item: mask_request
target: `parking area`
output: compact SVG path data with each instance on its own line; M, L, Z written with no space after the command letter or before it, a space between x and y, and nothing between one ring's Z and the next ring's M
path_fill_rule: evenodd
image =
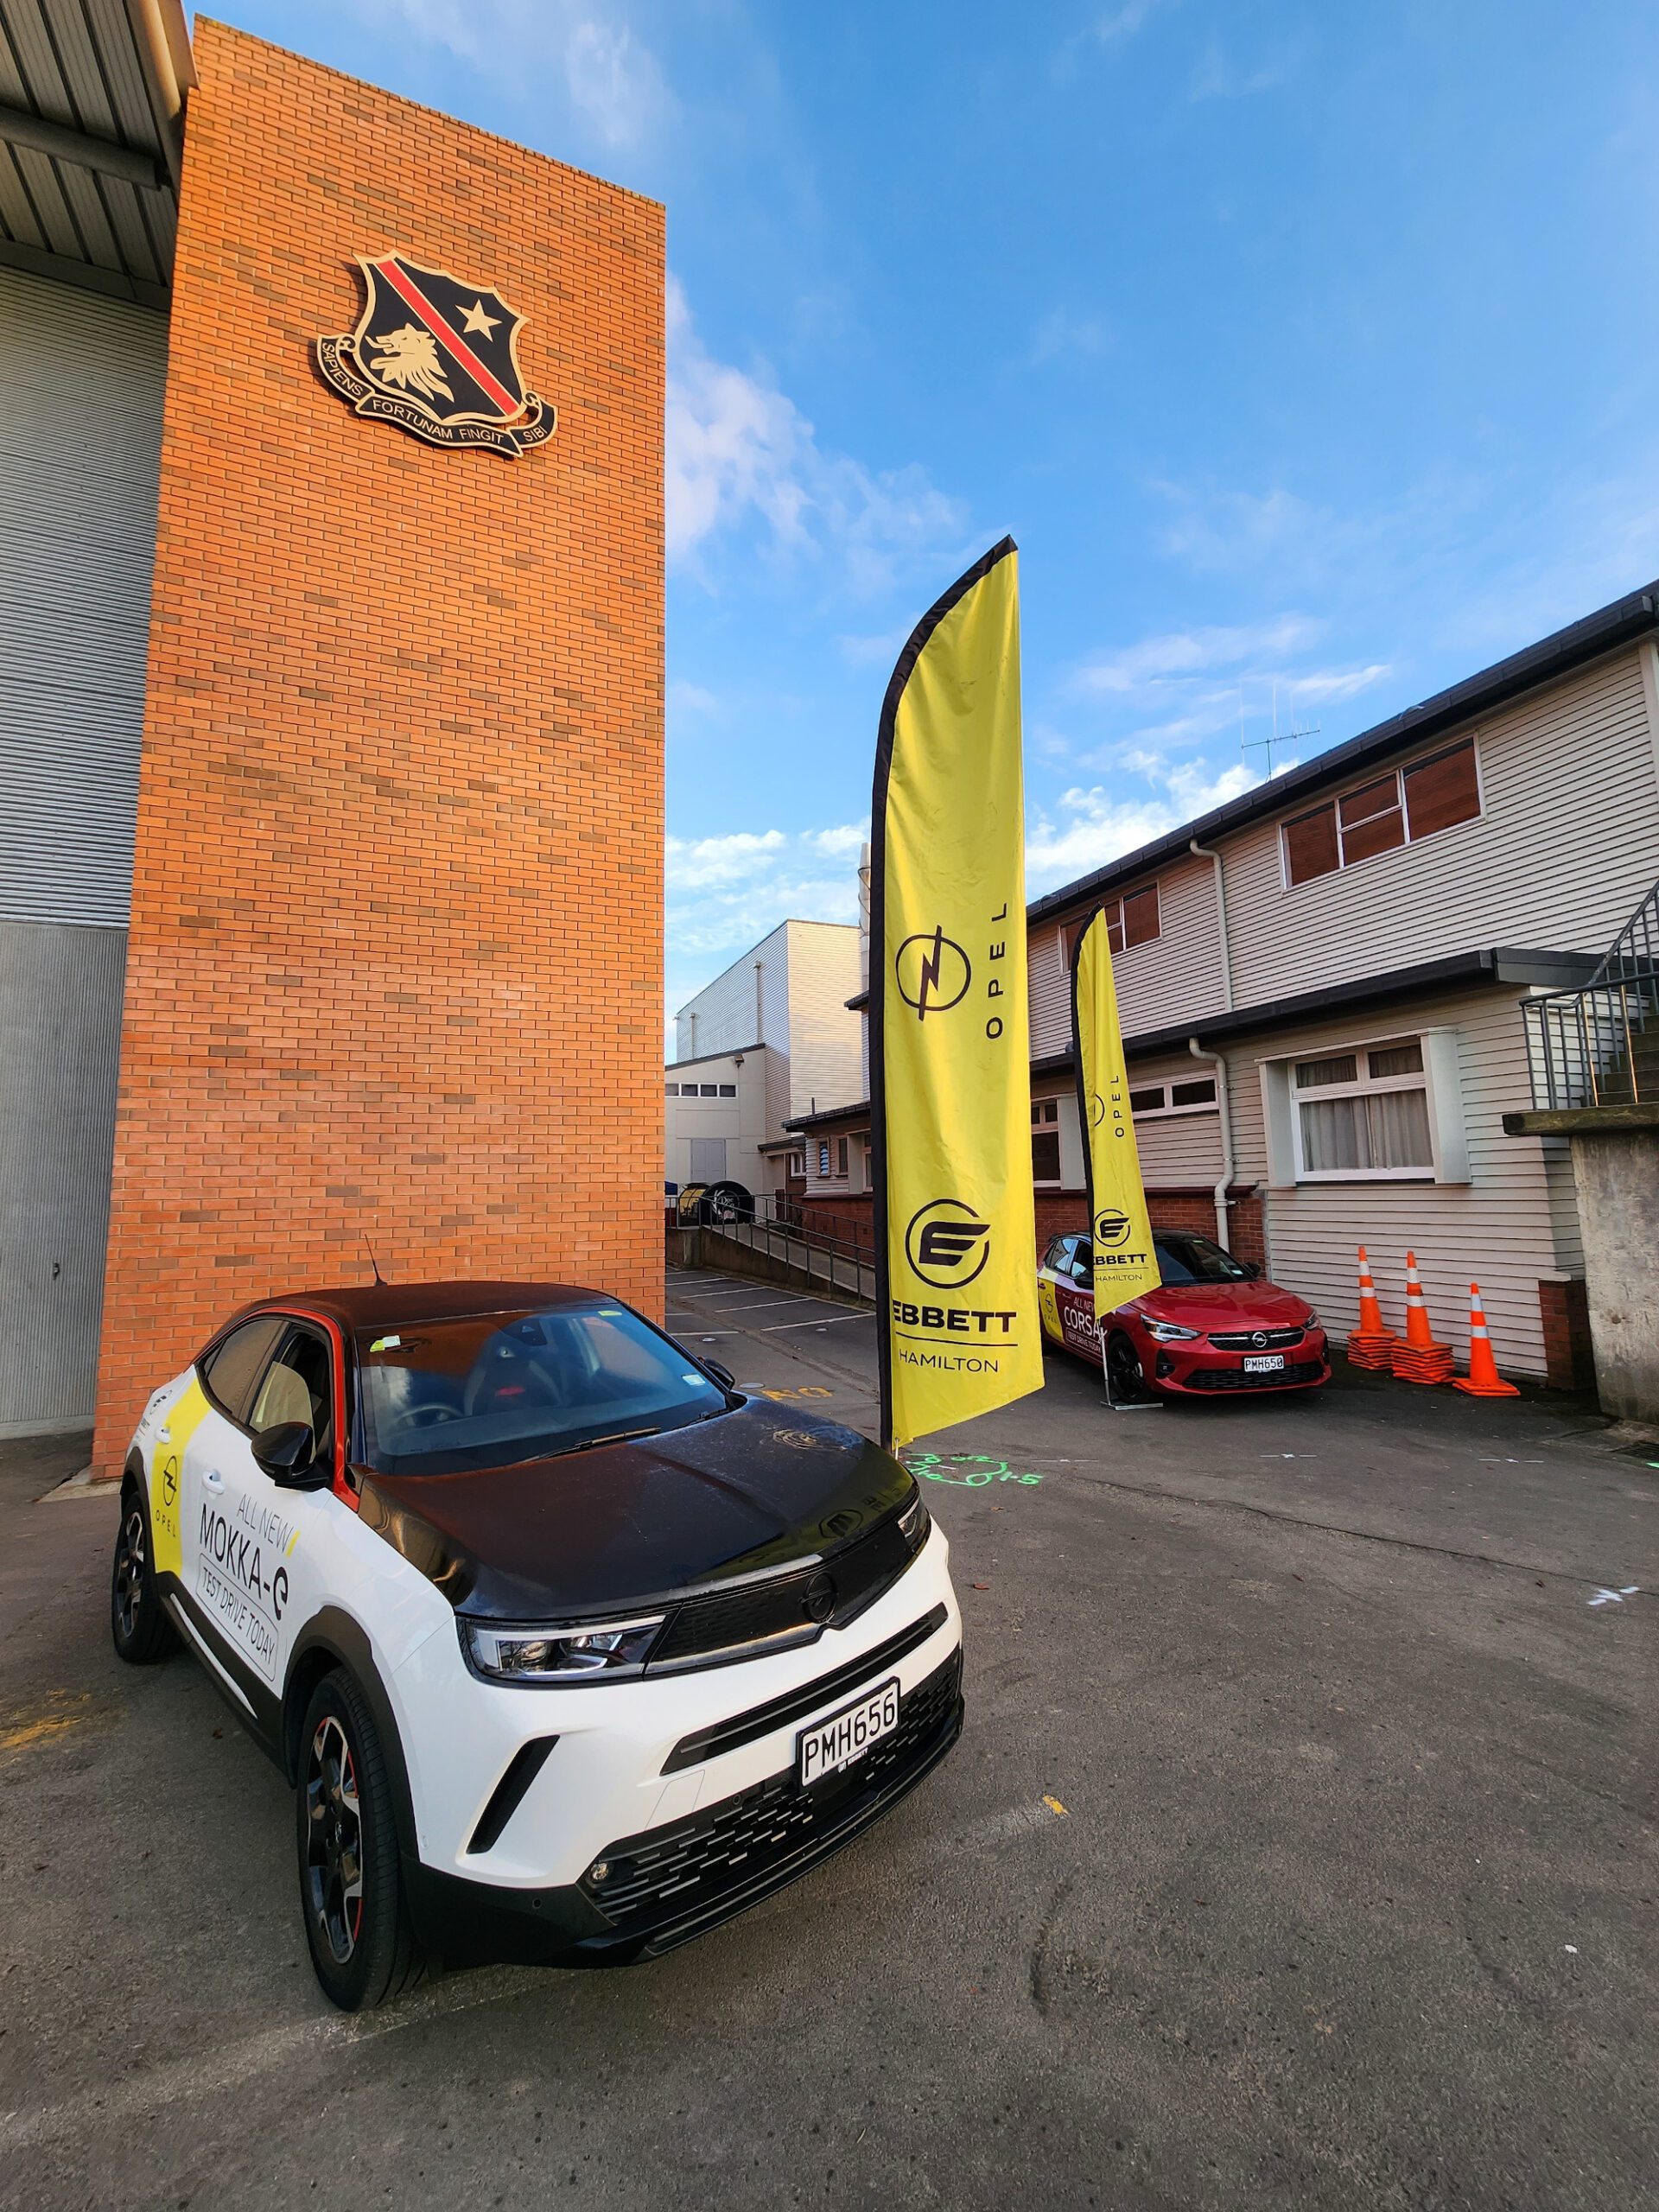
M0 2202L36 2208L392 2203L401 2207L918 2206L1561 2208L1641 2200L1656 2170L1653 1789L1659 1471L1573 1400L1482 1402L1347 1376L1325 1394L1111 1414L1085 1369L1054 1361L1043 1394L909 1454L950 1540L968 1629L968 1725L960 1748L930 1781L856 1846L741 1920L660 1962L609 1975L501 1969L450 1976L376 2016L333 2015L314 1986L293 1891L290 1808L281 1782L187 1660L132 1673L113 1661L105 1618L112 1501L35 1502L83 1456L79 1441L0 1445L0 1861L10 1938L0 1986ZM776 1404L874 1427L874 1324L868 1313L753 1280L670 1272L670 1325Z

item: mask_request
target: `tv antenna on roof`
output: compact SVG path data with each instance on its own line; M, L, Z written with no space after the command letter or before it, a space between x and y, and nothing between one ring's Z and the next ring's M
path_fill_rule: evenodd
M1278 726L1277 702L1277 680L1273 684L1272 734L1260 740L1248 741L1244 737L1243 705L1242 685L1239 692L1240 711L1241 754L1247 756L1249 750L1262 749L1267 753L1267 773L1270 779L1275 769L1274 748L1281 746L1292 746L1320 734L1320 726L1317 724L1297 725L1294 721L1288 729L1281 734Z

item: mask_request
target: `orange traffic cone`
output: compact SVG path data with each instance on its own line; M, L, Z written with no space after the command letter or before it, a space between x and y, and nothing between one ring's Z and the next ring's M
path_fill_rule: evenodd
M1395 1333L1383 1325L1365 1248L1363 1244L1358 1247L1359 1325L1347 1338L1347 1355L1351 1364L1373 1370L1389 1371L1392 1350L1398 1341Z
M1414 1254L1407 1252L1407 1326L1404 1344L1396 1343L1390 1352L1389 1366L1395 1377L1425 1384L1436 1384L1452 1380L1453 1363L1452 1347L1433 1340Z
M1497 1371L1478 1284L1471 1282L1470 1371L1466 1376L1453 1377L1453 1387L1467 1394L1485 1397L1509 1397L1521 1395L1516 1386L1502 1380Z

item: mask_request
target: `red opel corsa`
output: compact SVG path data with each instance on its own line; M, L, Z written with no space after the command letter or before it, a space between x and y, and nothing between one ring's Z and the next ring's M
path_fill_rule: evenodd
M1330 1378L1325 1335L1317 1313L1304 1300L1262 1278L1254 1265L1238 1261L1207 1237L1190 1232L1156 1232L1154 1241L1162 1279L1160 1287L1116 1309L1104 1320L1105 1359L1113 1396L1122 1402L1146 1394L1202 1396L1236 1392L1318 1388ZM1039 1269L1039 1295L1045 1340L1096 1364L1102 1363L1101 1338L1093 1313L1091 1243L1080 1232L1052 1238Z

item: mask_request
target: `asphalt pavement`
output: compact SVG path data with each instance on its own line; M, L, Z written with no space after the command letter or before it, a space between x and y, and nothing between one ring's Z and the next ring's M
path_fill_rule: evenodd
M753 1913L659 1962L612 1974L502 1969L450 1975L380 2014L346 2019L315 1988L297 1913L286 1791L189 1660L128 1671L110 1652L105 1596L113 1501L35 1502L85 1456L85 1439L0 1445L0 1883L8 1926L0 1986L0 2203L24 2208L582 2207L1007 2207L1585 2208L1650 2202L1659 2162L1653 1782L1659 1472L1575 1400L1478 1402L1358 1376L1319 1395L1111 1414L1087 1370L1057 1359L1042 1394L912 1454L952 1550L968 1629L968 1727L945 1766L865 1839ZM873 1427L874 1325L868 1314L760 1282L671 1273L671 1325L777 1403Z

